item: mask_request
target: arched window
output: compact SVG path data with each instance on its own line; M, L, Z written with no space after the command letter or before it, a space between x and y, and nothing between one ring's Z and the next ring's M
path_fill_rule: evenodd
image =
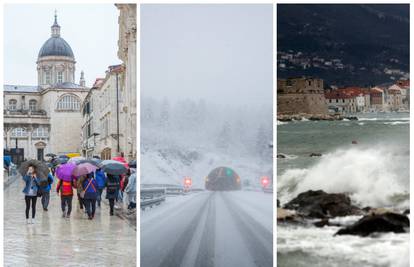
M59 84L63 83L63 72L62 71L58 71L57 74L57 83Z
M11 132L11 136L14 137L27 137L27 133L25 129L23 128L14 128Z
M37 108L37 101L33 99L29 101L29 108L31 111L35 111Z
M13 99L10 99L9 102L9 110L16 110L17 108L17 100Z
M76 111L80 110L80 101L78 97L74 95L63 95L59 100L57 104L57 110L64 111Z
M45 71L45 84L51 84L51 72L49 71Z
M47 128L42 127L38 127L40 128L37 128L33 131L32 136L32 137L37 138L44 138L48 137L48 132Z

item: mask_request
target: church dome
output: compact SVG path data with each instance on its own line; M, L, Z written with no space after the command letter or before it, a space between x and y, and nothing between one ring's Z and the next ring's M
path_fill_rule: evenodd
M64 56L74 58L74 55L72 50L70 46L63 38L59 37L51 37L44 43L39 52L38 57L53 56Z
M47 56L63 56L70 57L74 59L74 55L72 50L68 43L62 38L60 36L60 27L57 21L57 16L55 13L55 18L54 23L51 28L51 37L44 43L39 52L38 57L39 58Z

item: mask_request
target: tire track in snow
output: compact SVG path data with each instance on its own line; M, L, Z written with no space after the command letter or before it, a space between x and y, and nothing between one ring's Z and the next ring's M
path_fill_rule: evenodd
M268 231L265 227L260 224L249 215L245 211L240 208L231 200L223 194L219 194L223 199L222 203L224 203L228 209L229 213L235 220L238 223L234 226L238 228L241 235L250 251L252 257L257 267L269 267L273 266L273 238L272 233Z
M195 266L206 267L214 267L215 245L215 238L216 216L215 199L217 195L215 192L212 192L212 198L209 199L208 209L203 232L199 249L195 264Z
M204 213L206 212L206 208L210 202L213 194L210 194L204 203L200 208L198 212L186 228L183 233L174 245L173 247L164 258L159 266L160 267L164 267L181 266L183 260L185 255L189 248L189 245L202 218Z

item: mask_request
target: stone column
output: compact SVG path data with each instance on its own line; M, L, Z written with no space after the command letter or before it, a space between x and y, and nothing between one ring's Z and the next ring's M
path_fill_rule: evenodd
M33 128L32 126L28 126L27 128L28 140L28 145L27 158L31 158L32 156L32 147L33 149L32 140L32 136Z
M6 130L6 146L9 150L10 149L11 143L11 128L7 127L9 128L4 129Z

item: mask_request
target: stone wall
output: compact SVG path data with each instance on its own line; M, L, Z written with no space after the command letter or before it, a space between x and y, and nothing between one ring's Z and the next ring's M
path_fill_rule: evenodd
M301 113L312 114L328 114L326 103L325 105L325 98L323 94L306 94L299 93L295 94L277 94L277 114L297 114Z

